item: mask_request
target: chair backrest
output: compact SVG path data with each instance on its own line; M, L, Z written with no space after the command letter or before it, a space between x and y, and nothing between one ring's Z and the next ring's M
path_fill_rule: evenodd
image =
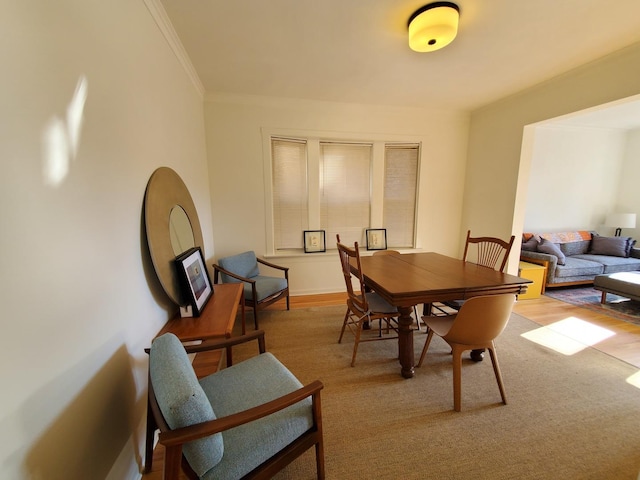
M259 275L259 271L257 259L254 251L248 251L243 253L219 259L218 263L222 268L245 278L251 278ZM238 280L227 276L227 275L222 274L223 282L227 283L232 282L238 282Z
M217 418L205 393L197 379L191 363L181 342L174 334L166 333L154 340L149 353L149 385L152 403L156 405L162 418L155 418L159 426L165 424L171 429L185 427ZM222 434L218 434L185 444L183 452L190 466L198 475L202 475L221 461L224 450Z
M365 292L364 279L362 273L359 253L358 242L355 242L353 249L341 244L339 235L336 235L337 241L337 246L346 287L347 288L348 302L359 311L366 312L369 310ZM360 294L356 294L353 287L352 279L352 275L357 279L360 285ZM356 266L356 271L352 271L352 263Z
M500 335L508 323L515 300L515 294L498 294L473 297L466 300L458 312L450 330L443 338L454 343L475 345L490 342Z
M511 249L515 238L513 234L508 242L496 237L471 237L471 233L468 229L464 253L463 260L467 261L470 250L470 245L474 245L477 247L475 261L473 262L479 265L487 267L503 272L508 260Z

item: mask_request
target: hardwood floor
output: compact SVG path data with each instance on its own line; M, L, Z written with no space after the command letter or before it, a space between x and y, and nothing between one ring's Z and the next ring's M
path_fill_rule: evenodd
M573 317L612 331L615 334L591 346L607 354L640 368L640 326L612 318L602 314L570 305L543 295L537 299L520 300L516 304L513 311L543 326L549 325L567 318ZM312 295L291 297L290 306L291 310L319 306L340 305L346 302L346 293L336 293L334 294ZM151 472L143 475L143 480L160 480L162 476L162 465L164 453L160 444L154 451L153 467ZM218 365L218 357L212 359L199 354L194 365L202 373L206 370L210 371ZM284 302L279 302L269 308L285 310ZM180 479L187 479L184 475Z

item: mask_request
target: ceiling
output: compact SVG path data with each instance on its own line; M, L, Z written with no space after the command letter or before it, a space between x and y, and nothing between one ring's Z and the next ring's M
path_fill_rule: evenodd
M520 91L640 41L640 0L457 0L460 10L459 34L453 43L441 50L429 54L410 51L407 41L407 18L429 1L412 0L160 0L192 62L207 93L251 95L369 104L467 110L472 110Z

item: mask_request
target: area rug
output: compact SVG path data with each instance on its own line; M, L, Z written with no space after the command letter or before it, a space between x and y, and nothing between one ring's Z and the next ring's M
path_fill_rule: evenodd
M424 363L411 380L400 377L396 340L360 344L355 367L350 367L353 339L347 336L340 345L337 341L345 308L332 306L285 311L261 311L260 325L265 330L267 350L274 354L305 384L317 379L323 381L322 403L327 479L449 479L464 480L561 479L566 480L637 479L640 468L640 390L627 381L638 369L589 347L569 357L523 338L523 334L542 327L514 313L506 329L496 342L508 404L503 406L489 359L475 364L465 354L462 370L462 412L454 413L451 358L448 346L439 337L433 340ZM277 480L310 480L315 478L313 451L309 451L275 476ZM234 349L234 360L239 361L258 352L255 344ZM414 332L415 353L418 358L426 337L425 332Z
M583 287L558 287L546 290L545 295L564 302L604 314L621 320L640 325L640 302L632 300L612 294L607 294L607 303L601 304L601 292L591 287Z

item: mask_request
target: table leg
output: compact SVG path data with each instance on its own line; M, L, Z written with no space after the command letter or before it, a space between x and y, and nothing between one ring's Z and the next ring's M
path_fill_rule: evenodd
M398 321L399 328L398 335L399 359L401 366L401 373L404 378L412 378L414 375L414 355L413 332L413 318L411 315L413 311L413 306L407 307L398 307L400 314Z

